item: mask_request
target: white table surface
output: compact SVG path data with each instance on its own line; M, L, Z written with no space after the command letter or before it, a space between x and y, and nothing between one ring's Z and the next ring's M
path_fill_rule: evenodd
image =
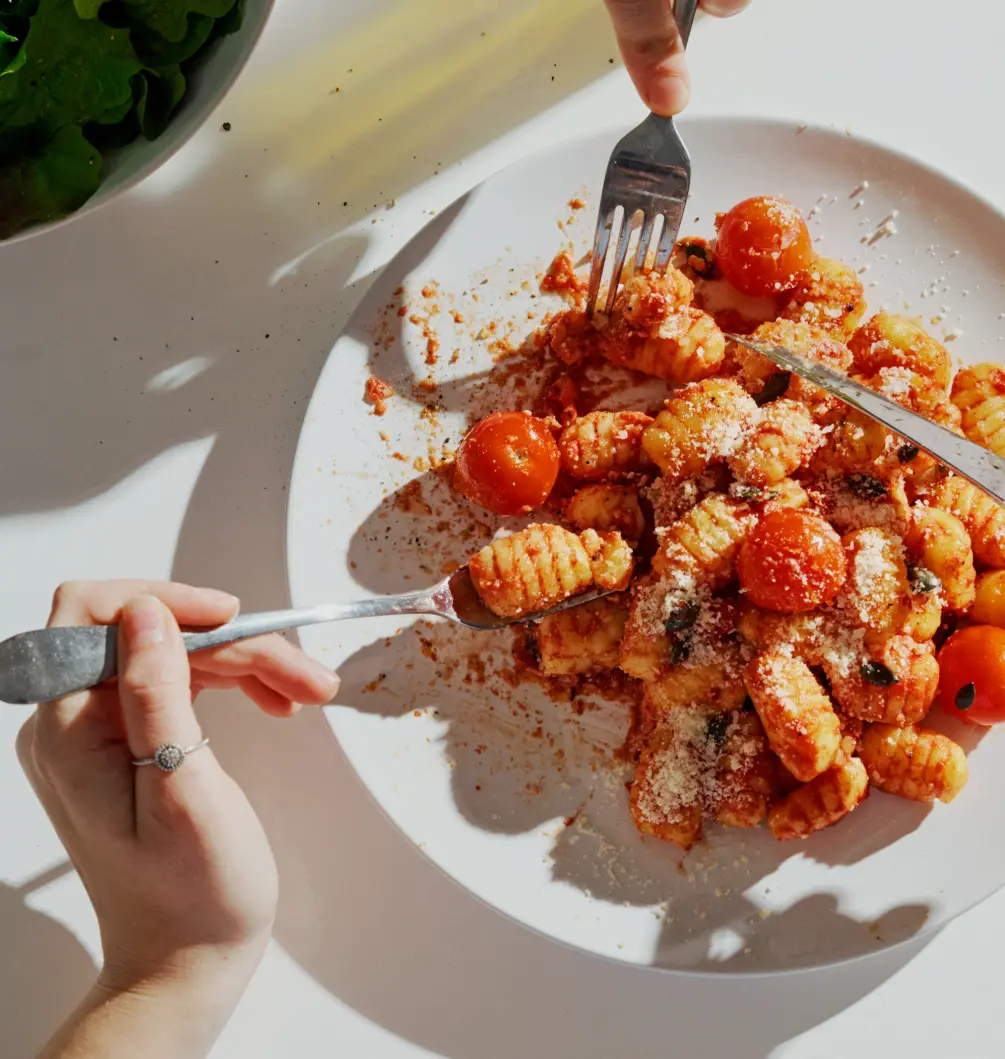
M252 63L211 121L171 163L129 195L64 229L0 251L0 637L44 622L53 586L70 577L166 576L233 589L251 610L285 604L284 533L286 489L304 407L332 342L379 267L438 209L498 168L546 143L641 116L598 0L281 0ZM767 980L704 980L629 969L561 948L504 919L444 878L388 823L352 774L319 712L272 722L232 697L216 696L201 706L206 733L260 810L279 859L284 888L274 944L213 1056L532 1059L833 1057L982 1057L1002 1054L999 941L1005 928L1005 893L991 899L936 936L851 966ZM1005 98L1005 6L962 0L954 8L928 0L838 4L807 0L755 0L748 12L727 24L702 19L692 36L693 114L740 113L831 123L907 151L958 177L1005 208L1005 158L996 103ZM94 971L98 936L86 897L17 766L12 743L26 710L2 707L0 731L0 1055L26 1059L86 987Z

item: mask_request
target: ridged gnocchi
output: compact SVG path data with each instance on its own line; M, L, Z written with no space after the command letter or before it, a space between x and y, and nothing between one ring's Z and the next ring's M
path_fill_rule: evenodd
M875 633L891 633L901 628L911 609L910 593L902 542L898 537L882 529L871 527L847 533L842 539L847 562L848 576L838 595L836 606L847 614L850 620Z
M744 681L772 748L786 768L799 780L807 782L825 770L834 759L840 745L840 722L827 695L807 665L801 659L779 652L761 654L749 663L744 672Z
M757 422L741 446L727 460L730 469L738 482L763 487L777 484L793 472L808 463L810 458L823 441L824 436L804 405L794 400L780 399L764 405Z
M666 320L654 334L643 336L612 336L603 346L604 355L613 363L677 384L683 384L707 378L718 370L724 359L725 339L712 317L700 310L688 307Z
M573 478L585 481L619 480L637 476L649 462L641 446L643 432L652 421L651 417L641 412L629 411L610 412L598 411L576 418L563 429L558 440L562 468Z
M778 790L777 770L775 760L761 722L754 711L737 713L726 728L716 767L716 774L709 798L708 812L718 822L728 826L749 828L755 827L765 819L770 804Z
M695 477L711 465L724 461L735 452L759 419L759 408L738 384L728 379L716 379L687 385L668 401L653 423L646 427L642 439L642 446L645 453L659 468L665 480L672 483Z
M914 320L883 311L873 316L852 335L847 343L853 355L853 368L856 373L867 376L875 375L881 368L905 368L932 379L943 390L948 390L951 371L951 361L948 353L942 345L929 336Z
M571 497L564 512L566 520L577 530L592 529L600 531L617 530L628 542L638 542L645 528L645 520L635 487L602 483L595 483L581 487Z
M697 771L703 751L695 739L682 737L678 730L665 725L657 727L653 737L641 753L629 794L630 810L638 831L672 842L687 851L701 837L703 821L702 791L698 786L680 778L692 776ZM700 728L704 732L704 720Z
M600 347L604 356L613 363L677 384L692 382L709 377L718 371L724 359L725 339L713 318L692 304L693 288L690 280L679 270L671 268L664 274L644 273L630 277L616 300L612 318L600 331Z
M768 813L768 826L774 836L781 840L805 838L814 832L833 825L850 813L868 794L869 777L863 763L854 757L835 764L773 805Z
M940 584L937 591L945 607L956 612L963 612L974 602L976 577L970 538L962 522L954 515L939 508L920 505L912 509L912 523L904 542L914 564L938 578Z
M620 645L627 619L627 608L607 598L601 598L579 606L546 616L536 627L536 639L541 671L549 675L563 675L587 673L595 670L614 669L620 660Z
M683 707L697 706L712 713L740 709L746 696L741 664L735 651L725 651L722 660L703 665L687 666L678 664L669 666L664 674L646 685L644 694L654 711L659 713Z
M653 560L653 569L663 577L707 585L714 590L728 584L735 576L737 556L740 546L756 520L748 504L714 492L707 496L683 517L659 534L659 545Z
M974 557L981 562L996 568L1005 568L1005 511L980 489L961 478L948 475L926 493L925 498L929 504L940 508L956 516L964 526L969 534Z
M886 724L871 724L866 727L859 744L859 754L873 785L888 793L923 802L935 801L950 802L964 786L968 777L968 769L964 752L957 744L946 736L928 729L916 726L899 727Z
M739 381L750 394L763 398L767 392L803 403L818 422L828 422L834 413L845 407L839 400L820 388L796 376L784 372L766 357L738 345L733 352L739 367ZM778 319L761 324L753 333L752 338L759 342L779 345L839 371L847 371L852 362L852 354L848 347L826 331L808 324L784 319Z
M473 584L484 602L494 613L508 617L516 617L546 609L595 584L613 589L625 587L631 575L631 552L617 532L602 536L589 529L581 537L557 525L533 524L522 531L492 542L469 560L468 567Z
M1005 570L989 570L977 575L975 586L975 599L967 616L976 623L991 625L1005 628Z
M805 324L829 333L844 341L858 327L866 310L863 285L855 271L840 261L819 257L792 290L787 303L780 315L782 319Z
M952 402L960 410L962 431L968 439L989 449L1000 456L1005 456L1005 371L998 363L984 363L962 369L955 378L952 388Z
M823 657L822 665L830 684L833 699L844 713L864 721L904 725L918 722L927 715L938 689L939 669L931 642L920 643L903 634L884 640L879 648L864 655L860 663L844 666L836 664L832 658Z

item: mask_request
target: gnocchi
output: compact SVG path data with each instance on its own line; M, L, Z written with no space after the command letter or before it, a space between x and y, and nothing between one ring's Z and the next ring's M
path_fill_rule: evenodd
M500 615L522 619L595 586L613 595L541 618L532 636L542 677L616 687L632 702L633 730L624 751L635 764L628 805L638 831L686 849L700 840L707 823L746 828L765 826L779 840L801 839L842 820L868 796L870 787L920 801L951 801L967 783L967 757L955 741L921 726L948 678L936 650L956 624L1005 627L1005 509L904 439L741 344L726 340L725 332L751 331L755 340L782 345L854 378L904 407L1005 456L1005 370L991 363L964 369L952 380L953 364L944 346L914 320L883 311L868 317L862 281L845 263L807 254L767 294L775 317L739 328L732 310L716 309L709 284L739 282L755 259L761 282L776 266L770 253L744 257L745 228L730 224L730 252L696 239L677 249L674 266L663 274L643 270L625 280L609 316L568 308L543 325L533 348L566 366L539 421L556 440L561 472L545 504L556 523L538 522L489 544L469 560L471 579L486 605ZM630 409L606 410L596 393L580 397L596 373L621 380L610 364L656 379L659 395ZM956 701L969 688L966 658L953 686Z
M630 551L617 533L609 534L605 540L593 530L586 531L582 538L561 527L548 524L533 524L524 530L492 542L469 560L468 567L473 584L487 606L500 616L515 617L543 610L589 587L596 581L604 587L624 587L631 576Z
M651 417L640 412L625 411L617 412L598 411L576 418L562 430L558 443L562 468L573 478L585 481L617 480L637 476L649 462L641 446L643 431L652 422Z
M968 772L965 755L960 747L946 736L918 726L903 727L886 724L871 724L866 727L859 744L859 755L873 785L886 792L917 801L931 802L937 799L944 802L952 801L966 783Z

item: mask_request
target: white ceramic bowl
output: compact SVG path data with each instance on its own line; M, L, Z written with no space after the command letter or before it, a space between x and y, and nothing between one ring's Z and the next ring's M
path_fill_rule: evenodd
M243 22L239 30L216 41L188 77L188 91L162 135L151 141L141 137L129 144L106 154L102 182L94 195L75 211L60 219L31 226L2 242L4 246L36 236L62 226L104 205L151 174L181 148L197 131L220 102L246 64L264 29L275 0L246 0Z

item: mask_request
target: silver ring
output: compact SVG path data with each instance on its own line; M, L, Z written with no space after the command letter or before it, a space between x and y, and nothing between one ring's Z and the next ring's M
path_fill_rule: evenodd
M132 761L134 766L156 765L160 770L167 772L173 772L181 766L188 755L206 746L210 741L208 737L187 748L171 743L166 743L159 746L151 757Z

